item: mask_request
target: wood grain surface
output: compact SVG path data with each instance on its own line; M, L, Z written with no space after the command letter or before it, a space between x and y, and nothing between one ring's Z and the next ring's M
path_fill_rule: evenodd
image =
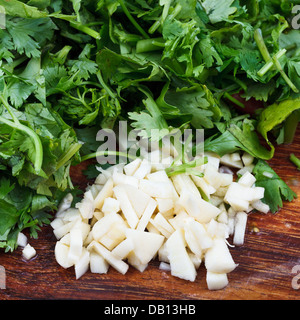
M244 246L231 248L232 255L238 267L228 275L229 284L225 289L218 291L211 291L207 289L205 278L206 273L204 265L200 266L196 281L192 283L171 276L169 272L159 270L157 261L153 261L146 270L142 273L131 267L125 276L111 268L106 275L98 275L88 272L76 281L73 267L65 270L56 263L54 255L54 248L56 240L50 227L43 227L37 240L29 240L37 252L37 256L30 261L23 261L20 248L14 252L6 254L0 251L0 265L5 268L6 276L6 289L0 289L0 300L17 300L34 299L51 300L55 299L106 300L230 300L297 300L300 296L300 291L293 283L300 285L300 200L297 199L290 203L285 203L283 208L276 215L270 214L252 213L249 217ZM275 170L298 195L300 195L300 173L288 159L291 152L300 158L300 130L298 130L295 143L278 147L274 158L270 163ZM74 183L85 188L86 182L81 173L82 165L71 169ZM298 274L292 272L299 264ZM258 228L260 232L253 232L254 227Z

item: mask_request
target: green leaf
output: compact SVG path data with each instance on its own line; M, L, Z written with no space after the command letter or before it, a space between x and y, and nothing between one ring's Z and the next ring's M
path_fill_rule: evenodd
M8 179L4 177L2 177L0 181L0 199L4 199L15 187L15 185L10 183L12 182Z
M9 230L15 225L18 220L19 216L19 214L17 210L14 205L10 204L4 200L0 198L0 235L2 235Z
M213 23L214 24L221 21L229 18L229 16L236 12L237 8L231 5L236 1L232 0L221 0L223 1L215 0L204 0L206 1L201 1L202 5L205 9L208 16L212 24Z
M30 6L20 1L14 0L10 0L8 1L4 0L0 0L0 4L5 10L6 14L10 15L10 16L26 18L40 18L47 17L47 13L39 10L35 7L34 6Z
M271 156L273 156L275 148L273 144L269 141L268 133L273 130L276 126L281 124L282 122L286 120L289 115L294 111L300 109L300 98L293 100L286 100L279 103L275 103L271 105L264 109L260 115L259 121L257 127L258 132L260 132L262 136L267 142L271 149Z
M287 201L291 201L297 197L296 193L292 191L280 177L276 173L265 161L259 160L253 169L253 173L256 179L255 185L258 187L263 187L265 190L264 198L261 200L265 203L270 207L271 212L276 213L283 205L283 200Z

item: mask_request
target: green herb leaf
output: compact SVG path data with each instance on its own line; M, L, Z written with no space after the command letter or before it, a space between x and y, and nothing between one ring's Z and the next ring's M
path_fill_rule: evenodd
M291 201L297 197L296 193L292 191L280 177L276 173L265 161L259 160L254 168L253 173L256 179L255 185L259 187L263 187L265 190L264 198L261 200L265 203L270 207L271 212L276 213L283 205L283 201ZM271 177L268 176L271 175Z

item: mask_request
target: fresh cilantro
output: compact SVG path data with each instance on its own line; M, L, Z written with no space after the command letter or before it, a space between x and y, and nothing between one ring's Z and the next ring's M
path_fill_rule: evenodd
M221 1L213 0L204 0L206 1L201 1L202 5L205 9L208 16L210 20L213 24L224 20L229 18L229 16L236 12L237 8L233 6L232 5L234 1L235 0L226 0L219 2Z
M42 223L49 223L47 211L55 209L57 202L66 192L75 191L70 174L70 166L96 157L99 144L96 140L96 133L102 128L116 129L119 120L128 120L131 129L137 129L142 137L159 140L173 129L205 129L205 150L222 154L246 151L260 161L272 158L275 145L269 141L292 142L300 117L299 101L300 80L299 32L291 27L293 2L258 0L247 1L237 0L124 0L120 1L102 0L91 1L75 0L62 1L0 0L0 4L6 11L6 27L0 30L0 200L6 210L0 212L0 246L8 250L14 250L18 232L27 227L35 238ZM237 94L248 100L256 99L264 103L266 107L251 114L241 114L233 105L243 107L247 104L236 99ZM279 199L291 199L276 178L270 189L278 190L273 209L280 203ZM259 134L269 145L269 149L262 146ZM98 173L94 170L88 170L89 179ZM174 168L176 174L182 168ZM189 172L195 174L192 166Z
M264 198L261 200L265 203L270 207L271 212L276 213L283 205L283 200L288 201L292 201L297 196L276 173L265 161L259 160L253 169L253 173L256 179L255 185L259 187L263 187L265 190Z

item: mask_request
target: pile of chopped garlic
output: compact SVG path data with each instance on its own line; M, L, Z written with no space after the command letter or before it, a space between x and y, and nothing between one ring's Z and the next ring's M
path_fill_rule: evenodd
M127 164L119 164L101 171L94 184L87 187L82 200L71 209L72 196L68 195L62 202L51 225L56 238L55 255L58 264L65 268L75 267L76 280L88 271L100 274L107 273L110 266L125 275L131 265L142 273L152 259L160 260L160 269L182 279L195 281L198 267L203 263L206 269L206 281L208 289L217 290L226 287L228 283L227 275L237 267L228 248L243 245L248 215L253 209L266 213L270 208L260 200L264 197L264 188L255 187L255 178L252 174L253 158L248 154L235 153L221 157L208 152L207 163L194 169L204 176L182 173L169 177L165 170L170 164L170 160L163 157L159 163L152 163L145 159L137 159ZM234 182L234 175L230 167L235 169L241 178ZM230 246L228 238L232 236L232 243Z

